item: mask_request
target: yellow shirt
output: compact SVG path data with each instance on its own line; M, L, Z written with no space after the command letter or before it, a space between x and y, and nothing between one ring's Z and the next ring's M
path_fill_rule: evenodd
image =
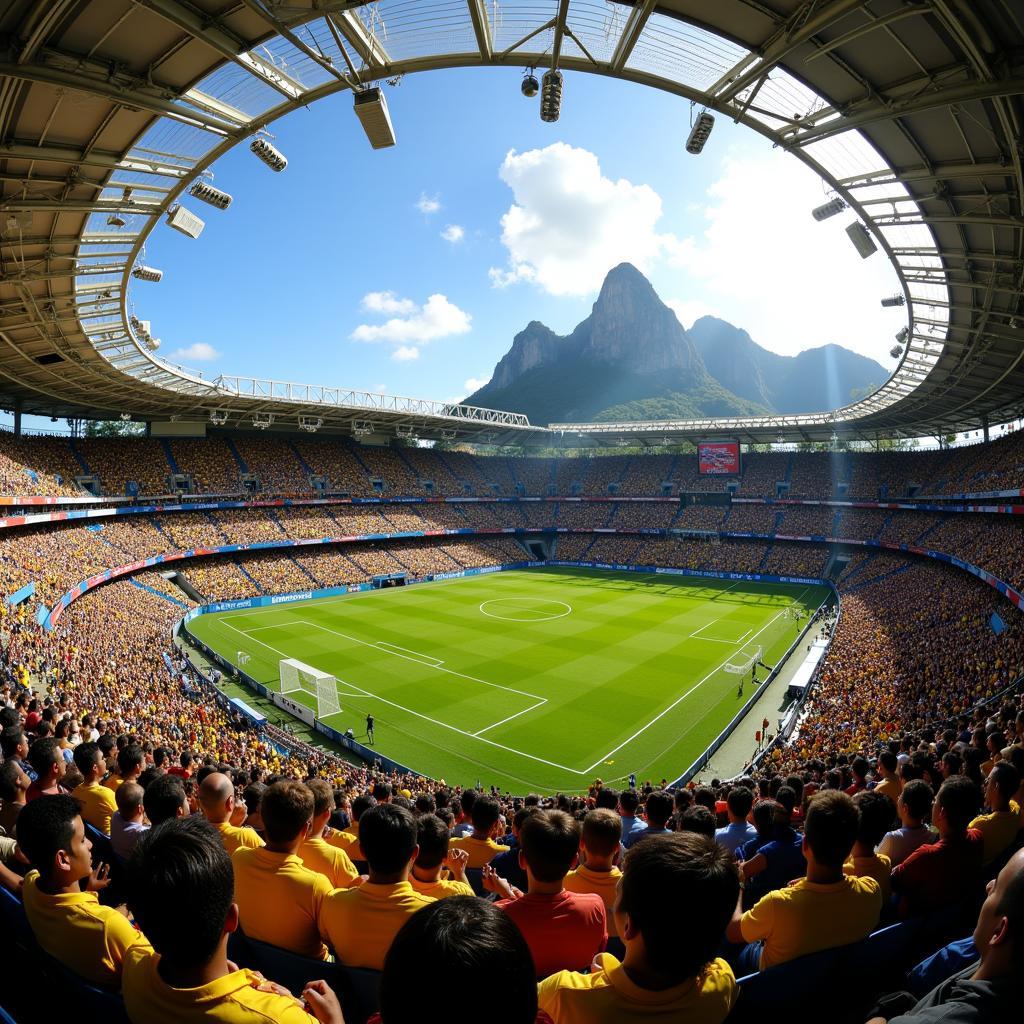
M115 793L119 786L123 784L123 779L119 774L112 773L102 784L105 788L109 789Z
M152 952L149 944L121 913L112 908L100 905L96 893L86 892L51 895L38 888L39 873L33 870L26 877L22 894L25 912L37 942L44 950L79 976L96 985L115 988L120 985L122 965L129 948L139 944L146 952Z
M213 823L220 835L224 846L229 855L233 854L239 848L257 849L265 846L264 842L252 827L245 826L234 826L227 822Z
M983 837L983 860L986 865L992 862L1010 846L1022 826L1020 814L1016 804L1011 801L1010 810L980 815L970 822L968 828L981 830Z
M895 803L898 799L902 791L902 785L899 779L895 777L890 777L882 780L876 784L873 791L880 794L888 796Z
M612 909L615 899L618 880L623 876L621 870L613 866L610 871L596 871L585 866L581 866L566 876L563 883L566 890L578 893L594 893L601 896L606 908L608 936L617 936Z
M719 1024L727 1017L739 991L732 969L723 959L714 959L699 977L661 991L643 989L631 981L617 959L608 953L598 955L599 966L586 975L569 971L561 971L540 982L538 987L539 1007L558 1024L629 1024L634 1021L662 1020L690 1024Z
M358 880L360 876L348 854L342 850L330 845L321 838L309 838L299 848L298 855L306 867L327 877L332 888L347 888Z
M382 970L385 956L395 935L409 916L437 900L415 891L409 881L390 884L365 883L355 888L336 890L324 901L320 917L321 930L342 963L348 966Z
M410 874L409 881L415 891L420 894L438 900L453 896L474 896L475 894L472 888L468 883L442 879L431 882L421 881Z
M741 917L741 932L745 942L765 941L760 964L762 970L806 954L855 942L867 936L877 925L882 907L882 899L878 884L874 879L846 876L840 882L825 884L813 883L804 878L791 886L769 892Z
M464 849L470 855L466 866L470 868L480 868L487 864L500 853L506 852L509 847L495 843L493 839L481 840L468 835L460 838L451 838L450 847Z
M318 922L323 903L332 890L331 883L324 876L305 867L299 856L269 851L265 848L251 849L241 847L232 854L235 882L235 900L239 908L240 924L246 936L290 951L299 955L322 960L327 958L327 950L323 943Z
M359 859L363 859L358 855L359 851L358 836L348 831L341 831L331 828L327 828L323 837L328 844L343 850L349 854L350 858Z
M82 805L82 816L84 820L104 834L109 836L111 817L117 809L115 797L111 790L97 783L89 784L82 783L72 791L72 796Z
M882 896L883 906L887 903L891 894L891 886L890 882L892 870L890 857L883 854L875 854L867 857L849 857L844 865L844 873L849 876L866 877L873 878L878 884Z
M239 970L200 987L189 989L176 989L164 983L157 969L160 957L151 951L143 953L132 950L124 965L123 992L126 1009L131 1020L153 1024L205 1024L216 1022L223 1024L267 1024L272 1021L281 1024L315 1024L316 1018L306 1013L298 999L257 990L259 978L247 969Z

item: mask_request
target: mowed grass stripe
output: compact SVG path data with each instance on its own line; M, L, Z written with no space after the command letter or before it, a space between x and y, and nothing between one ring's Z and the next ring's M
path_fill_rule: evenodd
M579 773L594 765L593 774L613 779L634 772L673 778L714 738L742 702L736 696L736 677L715 669L752 642L765 648L765 660L773 664L794 638L795 624L776 615L795 600L813 610L827 589L582 570L544 570L496 574L360 595L200 617L191 626L203 640L233 661L240 647L252 655L246 670L261 681L276 684L278 655L264 643L339 677L343 712L329 724L361 734L366 712L376 715L378 748L395 759L451 782L493 782L512 788L580 790L590 781ZM546 621L510 622L482 615L480 604L505 597L555 614L554 601L571 605L572 614ZM532 700L462 677L466 676L533 694L548 702L523 714ZM690 636L701 629L710 637L749 637L735 645ZM391 644L417 653L403 658L398 650L365 645ZM678 699L712 671L714 675L682 701ZM417 656L442 660L440 670ZM623 749L594 764L626 740Z

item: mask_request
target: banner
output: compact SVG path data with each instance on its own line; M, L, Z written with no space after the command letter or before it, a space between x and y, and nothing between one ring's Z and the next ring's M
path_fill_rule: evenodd
M315 714L313 710L305 705L292 700L276 691L270 691L270 696L273 703L290 714L298 718L311 727L315 727Z
M6 601L7 604L13 606L20 604L33 596L36 588L34 580L7 596Z
M1006 631L1008 627L1004 621L997 612L993 611L990 617L989 623L992 630L996 635L999 635Z

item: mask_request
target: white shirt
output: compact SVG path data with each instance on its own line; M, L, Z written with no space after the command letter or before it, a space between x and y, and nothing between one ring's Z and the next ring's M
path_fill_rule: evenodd
M140 836L149 830L150 826L138 821L125 822L121 816L120 812L116 811L111 817L110 834L111 844L116 854L123 859L129 856Z

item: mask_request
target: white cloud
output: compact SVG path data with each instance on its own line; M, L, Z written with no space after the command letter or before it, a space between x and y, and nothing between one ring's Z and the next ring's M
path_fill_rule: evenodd
M650 186L606 178L594 153L559 142L542 149L520 153L509 151L498 174L513 191L514 202L502 218L502 241L509 253L508 267L490 269L489 274L494 287L504 287L518 281L532 281L548 293L560 296L581 296L597 291L607 271L620 262L629 261L646 272L663 256L686 246L672 234L659 234L655 228L662 215L661 197Z
M699 299L695 301L687 301L671 298L664 298L664 303L674 311L680 323L685 329L689 329L697 320L704 316L712 316L727 320L728 318L716 308L707 304Z
M441 205L439 195L429 196L425 193L421 193L420 197L416 204L416 208L424 215L430 215L436 213L441 209Z
M363 297L361 305L365 309L372 312L376 312L388 315L408 315L416 310L416 304L409 299L400 299L391 291L369 292Z
M394 317L381 324L374 325L366 324L359 325L350 335L356 341L375 342L380 341L396 343L406 350L403 355L395 353L393 358L409 360L419 356L408 354L415 346L455 335L464 334L471 330L471 316L440 294L431 295L422 307L406 299L397 299L393 293L369 293L375 296L389 296L378 308L381 312L401 311L403 315ZM365 296L362 304L367 308L374 308L367 305Z
M473 378L471 377L464 382L465 395L469 395L472 394L479 390L489 382L490 378Z
M415 360L419 358L419 349L414 346L401 346L392 353L391 358L396 361L402 362Z
M170 353L167 358L177 362L208 362L221 358L221 353L206 342L197 342L187 347L178 349Z
M676 251L674 261L687 271L688 290L676 289L675 309L691 316L694 310L721 310L721 317L748 331L754 340L775 352L787 354L834 342L891 366L888 352L894 335L906 321L905 311L880 308L880 297L900 290L893 268L881 250L867 260L859 259L844 230L855 217L850 212L818 224L809 211L826 199L818 176L784 152L743 145L725 156L722 176L709 187L703 213L707 227L700 236Z
M462 241L465 233L463 228L459 225L455 224L448 224L441 233L441 237L448 242L455 244Z

